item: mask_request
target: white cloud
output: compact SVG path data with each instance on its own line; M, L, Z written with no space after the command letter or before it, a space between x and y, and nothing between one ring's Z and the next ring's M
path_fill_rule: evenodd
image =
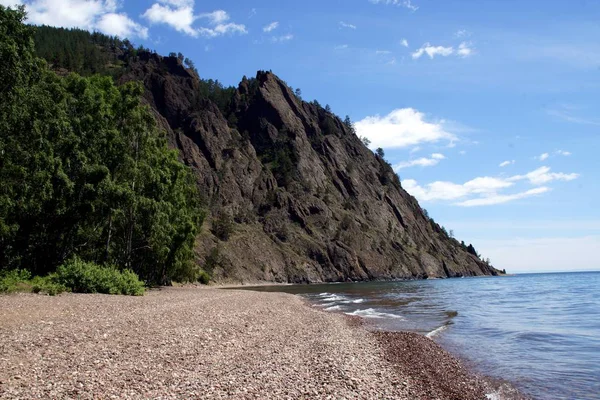
M346 28L356 30L357 28L358 27L352 24L341 21L339 22L340 28Z
M126 14L122 13L111 13L102 15L96 25L97 29L107 34L121 37L122 38L136 36L134 37L147 38L148 36L148 29L128 18Z
M411 10L411 11L415 11L418 10L418 6L413 5L411 0L369 0L370 3L376 4L395 5L404 7Z
M256 8L252 8L249 14L248 18L250 18L254 17L257 13L257 12Z
M453 182L438 181L428 184L424 187L420 186L414 179L403 179L402 184L403 188L412 195L416 197L420 201L451 200L462 198L468 195L468 191L462 185L451 183Z
M391 54L391 51L387 50L376 50L376 55L387 55Z
M402 182L404 188L410 193L422 201L447 200L457 200L472 195L493 195L499 190L512 186L513 183L499 178L487 177L479 177L462 184L457 184L445 181L438 181L428 184L423 187L419 185L415 180L407 179Z
M550 157L549 153L544 153L538 156L534 157L535 159L540 161L544 161Z
M469 193L484 194L490 193L494 193L498 190L510 187L512 183L499 178L489 177L476 177L462 185L469 190Z
M230 20L228 13L223 10L216 10L210 13L205 13L198 15L198 18L205 18L209 20L211 24L215 25L222 24ZM193 2L182 2L181 6L193 6ZM168 1L170 0L165 0ZM178 4L173 4L176 5Z
M428 42L423 45L418 50L414 51L411 55L413 59L418 59L426 54L432 59L436 56L449 57L447 56L455 55L464 58L468 57L474 54L474 49L471 42L461 42L456 50L452 45L447 47L441 46L433 46Z
M217 10L210 13L199 14L198 18L208 19L210 27L201 27L196 31L200 34L207 37L215 37L230 34L248 34L245 25L228 22L230 18L229 14L222 10Z
M272 42L276 43L280 43L289 41L293 39L295 35L291 34L287 34L285 35L273 37L271 38Z
M570 181L578 178L579 174L552 173L548 167L542 167L523 175L516 175L508 178L498 177L478 177L461 184L445 181L436 181L423 186L419 185L415 180L407 179L403 181L403 187L421 201L434 201L438 200L455 201L454 205L466 207L500 204L545 193L552 189L542 185L555 181ZM511 194L499 193L513 186L520 181L527 181L532 185L539 187Z
M346 49L349 47L347 44L342 44L344 45L339 45L334 48L335 50L339 50Z
M508 195L502 195L496 194L491 196L472 199L457 203L456 205L464 207L484 206L491 205L501 204L520 199L542 194L551 190L547 187L539 187L522 192L514 194Z
M500 164L499 163L499 167L505 167L509 165L515 164L516 161L514 160L509 160L505 161Z
M202 35L211 38L229 34L248 34L244 24L226 23L228 24L219 24L211 28L202 27L197 30Z
M126 13L117 13L120 6L115 0L36 0L26 3L27 22L39 25L47 25L71 28L75 27L88 30L97 30L110 35L117 35L121 37L139 37L146 38L149 30L131 19ZM4 3L13 5L17 3L23 4L23 1L0 0Z
M263 32L271 32L279 27L279 22L275 21L264 27L263 28Z
M141 15L148 20L152 24L165 24L170 26L176 30L194 37L198 36L199 32L191 26L198 17L193 14L193 9L191 6L173 7L170 4L166 5L155 3Z
M460 150L462 151L459 151L460 156L461 155L465 155L467 152L464 150Z
M460 29L462 30L459 30L454 33L454 37L458 38L462 38L471 36L471 32L465 29Z
M445 57L451 55L455 52L454 51L453 47L433 46L429 43L425 43L421 48L412 53L412 58L417 59L426 54L432 59L437 55Z
M401 169L416 166L426 167L433 166L437 165L441 160L445 159L445 155L438 153L433 153L430 158L424 157L412 160L401 162L393 166L394 171L398 172Z
M556 153L558 155L567 156L571 156L572 154L571 152L562 150L557 150Z
M114 4L102 1L74 0L38 0L27 4L28 22L40 25L48 25L66 27L78 27L84 29L93 29L97 19L102 14L115 11Z
M577 179L580 175L576 173L553 173L549 167L545 166L539 168L524 175L518 175L508 178L508 181L515 182L513 181L527 180L534 185L542 185L556 180L561 181L571 181Z
M472 46L472 42L461 42L459 46L457 52L458 55L462 57L467 57L473 54L474 50L471 46Z
M141 15L153 24L166 24L178 31L194 37L201 35L210 38L230 34L247 34L246 25L229 22L230 18L229 14L223 10L216 10L212 12L195 15L193 10L194 4L194 0L159 0L159 2L154 4ZM194 28L193 25L197 19L203 19L207 20L209 27L204 27Z
M401 45L404 47L409 47L409 43L408 43L407 39L403 38L400 42L400 46Z
M421 147L419 146L418 146L414 147L414 148L410 150L410 154L416 153L417 152L421 150Z
M401 148L415 146L424 143L434 143L444 140L449 142L458 139L455 135L445 130L443 120L435 122L427 122L424 114L412 108L404 108L402 109L397 109L382 117L378 115L366 117L362 120L355 123L355 125L358 135L366 137L371 141L371 148Z

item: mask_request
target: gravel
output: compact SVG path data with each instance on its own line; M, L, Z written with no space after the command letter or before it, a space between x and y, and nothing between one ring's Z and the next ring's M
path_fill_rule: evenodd
M360 323L343 315L324 312L308 305L299 297L287 294L199 288L168 288L149 292L143 297L68 294L54 297L26 294L0 296L0 399L66 399L184 399L466 399L485 398L475 378L466 373L455 359L428 339L414 334L373 333L362 327Z

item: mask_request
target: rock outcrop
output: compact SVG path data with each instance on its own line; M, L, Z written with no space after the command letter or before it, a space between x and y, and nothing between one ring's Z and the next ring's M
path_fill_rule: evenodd
M177 58L142 52L135 62L130 62L120 81L141 80L146 88L145 98L168 135L170 145L178 149L182 160L194 170L203 200L211 216L198 240L197 262L211 271L215 280L247 283L261 281L286 282L320 282L495 275L499 272L483 262L426 216L415 199L402 188L400 181L387 162L364 146L351 127L317 104L304 102L281 80L270 72L259 72L255 79L243 79L233 96L227 117L215 103L198 95L200 82L195 73L185 68ZM218 234L225 228L227 235Z

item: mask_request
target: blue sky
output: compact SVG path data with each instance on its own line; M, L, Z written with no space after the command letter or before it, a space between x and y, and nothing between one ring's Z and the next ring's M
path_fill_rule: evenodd
M370 138L373 148L381 146L407 188L436 221L453 230L456 237L471 243L498 267L513 272L600 269L595 252L600 248L599 174L600 122L600 1L546 1L308 0L300 2L263 0L233 1L155 0L149 1L25 0L31 23L85 28L119 35L162 53L181 52L193 60L202 77L217 79L228 85L237 85L243 75L253 76L258 69L272 70L294 88L301 88L304 99L327 104L340 116L351 115L360 135ZM6 6L16 0L0 0Z

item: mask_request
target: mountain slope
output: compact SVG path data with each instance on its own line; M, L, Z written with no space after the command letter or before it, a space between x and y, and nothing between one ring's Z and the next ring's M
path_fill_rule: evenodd
M272 73L259 71L255 79L243 79L238 88L218 98L205 94L206 84L176 56L162 57L149 51L137 51L134 57L126 52L117 56L124 68L117 76L120 84L134 79L142 81L146 89L145 98L160 124L167 132L170 145L179 149L181 158L193 169L205 204L213 216L198 239L197 260L218 281L244 281L306 282L495 275L499 272L480 260L472 247L470 252L425 215L415 199L402 189L400 181L387 162L364 146L351 127L315 103L307 103L298 98L286 84Z

